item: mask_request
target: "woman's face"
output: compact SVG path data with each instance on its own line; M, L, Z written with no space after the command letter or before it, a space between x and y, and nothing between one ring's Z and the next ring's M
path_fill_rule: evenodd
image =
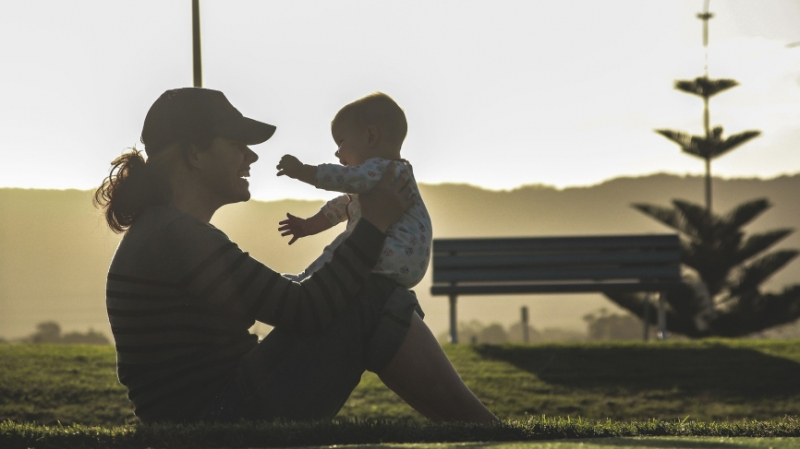
M214 202L217 206L250 200L249 183L245 178L249 177L250 165L258 160L258 156L245 144L225 138L215 138L208 150L198 152L199 166L199 174L202 184L206 189L209 200Z

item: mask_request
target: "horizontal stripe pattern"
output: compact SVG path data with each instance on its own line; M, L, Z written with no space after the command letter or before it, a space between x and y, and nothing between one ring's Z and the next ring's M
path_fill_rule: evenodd
M374 266L382 246L384 235L365 220L337 250L332 260L310 278L301 283L290 281L243 252L219 230L168 207L142 215L127 232L116 253L107 280L106 304L117 351L118 378L128 389L138 416L145 421L198 419L203 408L232 376L240 359L257 344L257 339L247 331L256 320L303 333L318 333L353 299Z

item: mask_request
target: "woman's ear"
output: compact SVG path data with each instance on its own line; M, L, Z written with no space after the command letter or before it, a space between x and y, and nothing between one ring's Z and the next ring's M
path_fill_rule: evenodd
M366 130L367 144L370 146L375 146L380 140L380 131L378 127L374 125L369 125Z
M184 146L182 153L184 157L184 161L189 169L192 170L199 169L202 165L202 152L196 144L188 144Z

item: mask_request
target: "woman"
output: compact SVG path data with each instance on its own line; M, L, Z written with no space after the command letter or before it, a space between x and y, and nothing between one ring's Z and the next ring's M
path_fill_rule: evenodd
M327 265L301 284L288 280L249 256L209 223L215 211L224 205L249 200L248 169L259 157L247 146L262 143L272 136L275 127L242 116L219 91L186 87L165 92L152 106L145 119L141 139L148 157L146 161L136 149L114 160L110 174L95 194L95 203L104 208L108 224L115 232L125 232L108 272L107 308L116 344L118 375L143 422L256 419L330 419L338 412L367 369L376 372L388 387L430 420L497 421L464 384L419 316L417 298L387 279L371 274L388 228L416 199L404 175L394 181L385 177L374 191L361 196L363 219ZM257 320L276 327L261 343L247 331Z

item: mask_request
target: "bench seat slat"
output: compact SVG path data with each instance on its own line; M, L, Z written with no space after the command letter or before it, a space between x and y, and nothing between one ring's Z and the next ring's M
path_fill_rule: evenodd
M624 264L680 263L680 255L678 251L659 251L655 252L583 252L561 253L519 254L454 255L435 255L433 263L437 270L458 268L503 267L518 267L547 265L551 266L558 265Z
M535 280L539 281L550 280L583 279L590 280L611 279L657 278L676 279L680 277L680 272L678 266L636 266L638 267L604 268L525 268L489 267L470 269L442 270L438 269L434 270L433 283L446 282L513 281Z
M646 248L674 248L678 246L679 242L677 235L667 234L655 234L651 235L593 236L563 237L508 238L462 239L435 239L433 249L434 253L500 251L506 252L557 249L602 249L625 248L637 249Z
M630 291L639 292L672 290L682 286L682 282L675 281L671 282L635 282L579 283L551 283L529 284L513 284L493 285L489 284L477 285L433 285L431 289L432 295L479 295L502 294L543 293L571 293L615 291Z

